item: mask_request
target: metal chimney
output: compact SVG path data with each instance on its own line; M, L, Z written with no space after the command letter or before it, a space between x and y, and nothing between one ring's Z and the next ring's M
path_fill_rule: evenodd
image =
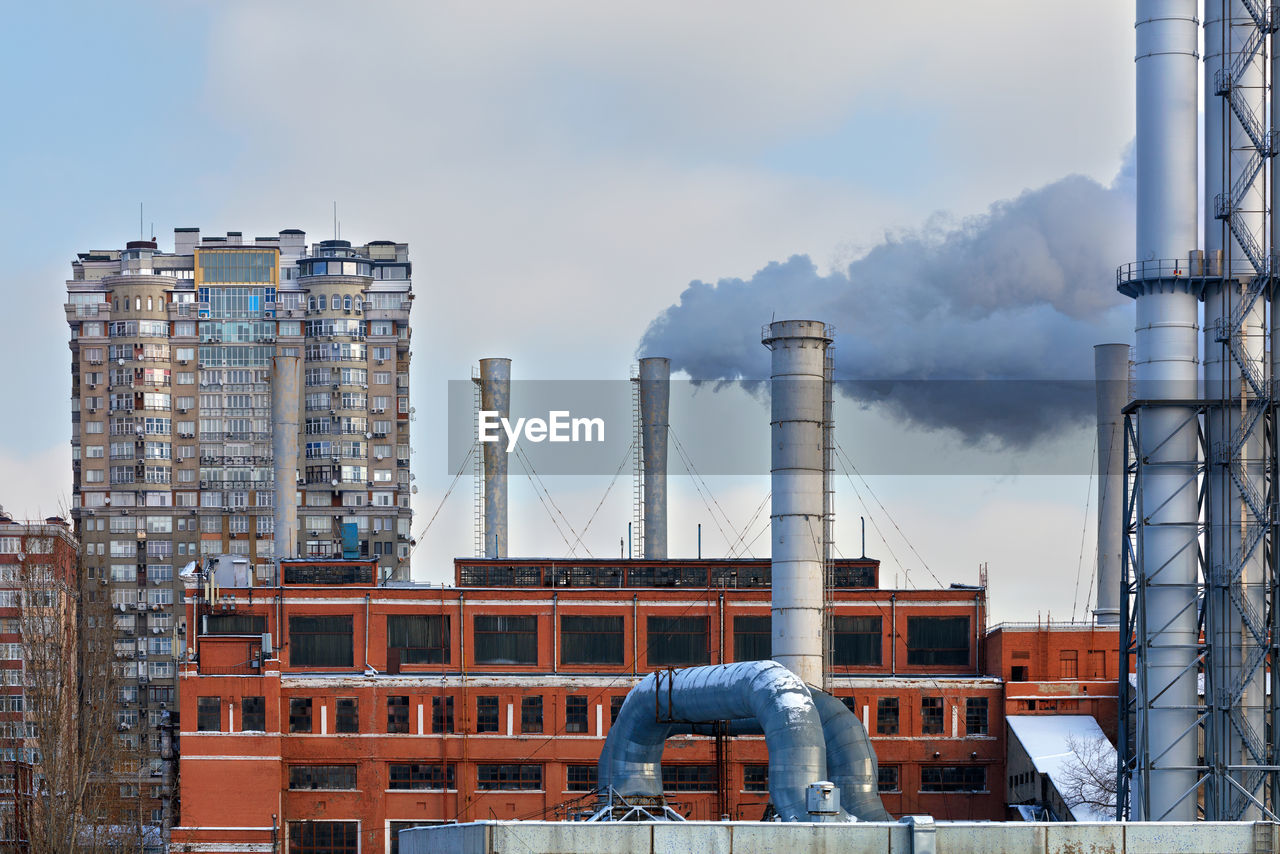
M833 340L829 328L819 321L775 321L765 328L763 342L772 352L771 398L772 550L772 658L798 675L805 683L818 686L823 683L824 543L825 491L825 406L826 350Z
M297 556L297 477L300 417L299 391L302 385L302 361L299 347L281 347L275 356L272 380L272 445L275 485L273 523L274 552L277 561Z
M639 383L642 449L643 455L643 549L645 559L666 559L668 555L667 542L667 437L669 424L670 360L661 356L639 359Z
M484 540L483 549L485 558L507 558L508 526L508 509L507 486L508 460L505 442L490 442L482 445L484 481ZM500 418L510 418L510 372L511 360L507 358L490 358L480 360L481 410L496 412Z
M1138 536L1140 546L1138 618L1137 750L1138 764L1131 807L1134 820L1195 820L1198 799L1187 795L1197 784L1197 712L1198 470L1197 416L1195 407L1166 403L1194 399L1197 393L1197 296L1186 272L1188 253L1197 247L1197 162L1198 0L1136 0L1137 158L1137 261L1122 280L1121 290L1136 298L1135 397L1154 402L1140 409L1141 513Z
M1122 410L1129 401L1129 365L1130 349L1127 344L1101 344L1094 347L1097 412L1098 495L1097 566L1097 606L1094 613L1097 625L1118 625L1120 612L1121 576L1124 523L1124 428Z

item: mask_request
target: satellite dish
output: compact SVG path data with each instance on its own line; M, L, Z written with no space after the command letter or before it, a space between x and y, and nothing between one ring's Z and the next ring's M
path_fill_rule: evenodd
M331 484L333 487L337 487L339 482L337 481L339 480L333 479L335 480L331 480Z
M367 432L366 435L366 439L371 439L374 437L373 436L372 432Z
M119 366L123 366L125 361L123 358L118 358L117 363Z
M417 494L418 490L417 486L415 485L411 487L411 494Z
M17 555L17 561L21 562L25 561L27 555L23 552L19 552Z

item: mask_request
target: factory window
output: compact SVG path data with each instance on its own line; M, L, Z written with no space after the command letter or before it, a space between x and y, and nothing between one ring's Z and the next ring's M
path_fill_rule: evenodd
M943 698L939 697L921 697L921 733L927 735L944 733L944 721Z
M1075 650L1062 650L1060 653L1060 678L1063 680L1074 680L1078 678L1078 652Z
M1089 677L1095 679L1106 680L1106 653L1101 650L1089 650L1088 655Z
M882 697L877 700L877 710L876 727L878 735L896 735L899 731L899 701L897 697Z
M610 724L615 723L625 701L626 695L615 695L610 698Z
M542 766L538 764L479 764L477 768L477 789L482 790L538 790L542 788Z
M749 792L768 792L768 766L764 764L749 764L743 766L743 790Z
M290 661L293 666L319 667L335 667L350 668L353 663L353 618L348 615L330 615L326 616L293 616L289 618Z
M619 616L574 616L566 615L561 617L561 663L565 665L588 664L622 665L624 661L623 617Z
M388 788L395 790L455 790L455 766L452 762L443 766L439 764L396 764L389 765Z
M966 701L965 720L967 735L987 735L989 730L988 713L988 697L968 697Z
M1028 681L1028 667L1021 665L1011 667L1010 682L1024 682Z
M359 823L355 821L309 821L289 821L288 826L288 851L292 854L359 854Z
M220 697L197 697L197 731L208 732L215 732L221 730L220 711Z
M586 696L567 696L565 700L565 717L564 732L569 733L588 733L588 704Z
M454 733L454 696L434 696L432 700L432 732L438 734Z
M290 733L312 733L312 698L290 698L289 729Z
M399 840L399 835L400 831L417 827L436 825L446 823L442 821L424 820L418 820L414 821L389 821L390 846L387 850L387 854L400 854Z
M598 767L595 763L586 765L566 765L566 787L568 791L580 791L587 792L594 791L598 784Z
M970 765L961 765L957 766L921 766L921 792L981 792L986 790L986 770L984 766Z
M476 733L499 732L499 698L495 696L478 696L477 700L476 721Z
M521 733L543 733L543 699L541 695L524 696L521 701Z
M340 734L359 733L359 698L346 698L338 697L335 702L335 732Z
M393 695L387 697L387 733L408 733L410 721L409 697L404 695Z
M230 614L221 615L217 614L211 614L204 617L205 623L204 633L208 635L260 635L266 633L266 616Z
M880 765L878 768L878 791L883 792L896 792L900 791L900 781L899 766L895 765Z
M653 666L668 666L707 665L709 661L707 622L706 617L657 617L651 616L647 618L648 649L648 665Z
M908 617L907 660L909 665L940 666L967 666L970 656L970 621L968 616L950 617Z
M718 786L718 778L715 765L692 765L668 764L662 766L663 791L687 792L698 791L716 791Z
M857 716L859 712L855 696L846 696L838 698L845 707L853 714Z
M265 706L265 698L261 696L241 697L241 731L266 731Z
M733 621L734 647L734 661L757 661L770 659L771 653L771 616L736 616Z
M294 790L349 790L357 788L356 765L289 765L289 789Z
M388 615L387 620L387 642L389 659L393 650L398 652L400 664L446 664L450 662L449 638L450 632L450 619L448 615L419 615Z
M477 664L535 664L537 660L537 618L533 616L477 616L473 623L475 658Z
M882 618L878 616L835 616L832 625L832 663L836 666L866 666L879 667L882 662Z

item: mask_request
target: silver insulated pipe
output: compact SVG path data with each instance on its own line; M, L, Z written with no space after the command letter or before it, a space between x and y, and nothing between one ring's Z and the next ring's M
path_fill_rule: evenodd
M491 558L507 558L508 526L508 507L507 486L508 458L505 444L500 442L483 443L484 503L484 557ZM480 359L481 410L498 413L499 418L510 418L510 372L511 360L507 358Z
M825 355L832 338L827 325L817 321L794 320L772 322L765 330L763 342L772 352L771 390L772 560L772 658L798 675L807 685L823 685L824 536L825 499L824 428Z
M666 559L668 555L667 542L667 450L669 419L670 377L670 360L662 357L647 357L639 360L639 382L643 476L643 550L645 559Z
M274 554L276 561L297 556L297 473L301 406L299 396L302 380L302 361L299 347L282 347L275 356L272 380L272 451L275 483L273 517Z
M1097 407L1097 464L1098 468L1097 539L1097 605L1095 611L1095 622L1099 625L1115 625L1119 624L1124 520L1124 427L1122 409L1129 401L1129 383L1130 349L1127 344L1103 344L1095 346L1095 383Z

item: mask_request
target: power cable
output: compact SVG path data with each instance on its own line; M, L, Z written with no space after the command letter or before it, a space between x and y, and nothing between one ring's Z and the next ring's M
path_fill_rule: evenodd
M1087 482L1086 502L1080 542L1080 547L1073 599L1071 622L1075 622L1078 603L1079 586L1083 565L1083 558L1088 527L1088 517L1092 494L1092 482L1094 471L1094 467L1097 457L1097 438L1095 434L1091 457L1091 467Z
M598 504L588 520L581 534L577 536L575 544L582 543L582 538L585 537L594 520L631 457L636 444L634 439L625 452L621 462Z

